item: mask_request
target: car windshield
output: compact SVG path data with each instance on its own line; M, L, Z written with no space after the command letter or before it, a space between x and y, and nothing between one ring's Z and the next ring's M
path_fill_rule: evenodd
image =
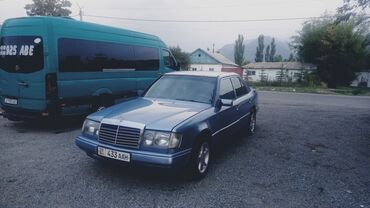
M152 85L149 89L145 95L145 97L156 98L169 99L187 101L206 103L212 103L214 93L216 85L216 78L209 77L191 76L186 76L166 75L161 78Z

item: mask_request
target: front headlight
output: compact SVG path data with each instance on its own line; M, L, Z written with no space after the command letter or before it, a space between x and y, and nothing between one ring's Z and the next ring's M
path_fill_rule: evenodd
M98 137L100 125L100 123L92 120L86 119L84 122L82 129L82 133L88 135L95 137Z
M164 148L175 148L179 147L180 143L181 143L182 135L175 133L168 132L154 131L150 130L146 130L144 133L144 140L143 144L147 146L154 146Z

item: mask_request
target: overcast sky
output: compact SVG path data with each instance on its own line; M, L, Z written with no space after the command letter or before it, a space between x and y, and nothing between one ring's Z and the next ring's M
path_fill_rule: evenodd
M110 25L157 35L168 45L173 46L178 45L186 51L190 52L197 48L211 48L214 42L216 50L226 44L234 42L238 34L242 34L248 39L254 38L261 34L287 40L299 30L304 20L249 22L235 23L231 22L223 23L150 22L133 21L103 18L89 17L89 15L143 19L176 20L244 20L308 17L319 16L325 12L334 13L336 8L342 4L342 0L186 0L182 1L176 0L87 0L71 0L72 4L72 16L77 19L78 9L77 3L82 7L85 15L84 21L92 22ZM0 6L1 22L8 18L26 16L24 5L33 1L29 0L0 0Z

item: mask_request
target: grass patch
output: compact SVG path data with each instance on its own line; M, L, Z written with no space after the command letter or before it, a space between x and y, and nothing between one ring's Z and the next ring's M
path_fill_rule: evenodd
M267 83L249 83L249 85L258 90L265 91L291 92L308 93L329 94L349 95L353 95L370 96L370 88L358 87L339 87L336 89L330 89L324 86L305 86L301 84L296 83L282 84L284 83L279 84Z

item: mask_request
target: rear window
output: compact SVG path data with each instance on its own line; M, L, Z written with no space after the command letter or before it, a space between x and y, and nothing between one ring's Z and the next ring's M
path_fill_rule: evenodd
M15 73L29 73L41 70L44 66L44 62L43 41L41 37L37 36L7 36L0 38L0 68L8 72Z
M59 71L64 72L107 72L130 71L150 71L159 69L159 53L157 48L140 46L135 46L112 43L98 41L82 40L77 39L61 38L58 43L59 63Z

